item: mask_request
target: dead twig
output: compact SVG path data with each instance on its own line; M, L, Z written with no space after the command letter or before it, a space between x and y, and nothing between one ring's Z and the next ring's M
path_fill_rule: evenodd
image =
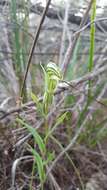
M88 81L89 80L93 80L93 79L106 71L107 71L107 65L104 65L104 66L97 69L98 70L92 70L94 71L90 72L82 77L78 79L73 80L69 82L70 81L61 81L59 84L57 91L56 90L55 95L62 93L64 91L66 91L74 88L75 90L77 87L77 85L81 84ZM1 113L2 111L2 117L1 115L0 120L6 119L4 118L7 117L12 114L15 113L19 113L25 109L25 108L35 106L35 103L31 101L32 102L29 102L25 104L24 104L21 106L12 108L7 111L1 110L0 111ZM97 100L98 103L102 104L102 105L107 107L107 106L100 101L99 103L99 100ZM40 97L39 100L41 101L43 97Z
M75 46L80 35L80 32L78 32L77 34L76 32L75 38L73 35L73 42L71 39L71 42L70 42L67 50L65 56L62 66L62 71L64 75L65 75L68 65L72 57ZM87 21L88 17L88 14L91 8L91 6L93 2L93 0L91 0L87 9L86 10L86 11L81 21L81 23L79 29L79 30L82 29L82 28Z
M27 67L26 69L24 78L21 91L21 97L23 97L23 94L25 86L27 76L31 62L34 50L37 43L37 41L39 37L40 31L46 15L46 13L50 4L51 0L48 0L45 8L42 15L40 22L38 26L37 31L35 35L35 36L32 47L31 48L28 60Z

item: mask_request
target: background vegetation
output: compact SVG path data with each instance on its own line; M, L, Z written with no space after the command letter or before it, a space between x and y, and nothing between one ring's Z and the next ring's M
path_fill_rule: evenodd
M106 114L107 108L107 92L106 75L107 69L106 60L106 33L107 29L106 22L106 6L102 9L96 0L89 1L75 2L70 1L64 2L57 2L48 0L45 6L38 1L34 2L23 0L19 1L13 0L8 1L1 1L0 4L1 11L0 16L0 23L1 29L0 34L1 38L0 47L0 139L1 143L0 148L0 184L1 190L11 190L18 189L34 190L38 189L45 190L45 189L66 190L80 189L85 190L102 190L106 189L107 172L106 161L107 154L106 147L107 143L106 139L107 135L107 118Z

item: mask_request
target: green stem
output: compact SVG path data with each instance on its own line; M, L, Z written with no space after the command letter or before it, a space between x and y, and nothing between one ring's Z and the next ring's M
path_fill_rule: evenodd
M95 24L93 24L95 23L91 24L90 35L90 45L89 56L89 60L88 71L91 72L94 66L94 61L93 60L94 56L94 52L95 42L94 44L95 40ZM96 15L96 0L93 0L92 9L91 17L91 21L92 23L95 19ZM91 96L91 89L92 83L89 79L89 86L88 97L90 100Z

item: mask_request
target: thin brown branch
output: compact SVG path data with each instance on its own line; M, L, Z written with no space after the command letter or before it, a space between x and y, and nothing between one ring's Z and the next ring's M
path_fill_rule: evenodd
M62 66L62 71L64 75L65 75L67 68L71 59L72 58L74 49L78 39L80 35L80 32L78 32L75 36L72 42L72 39L71 42L70 42L67 50L65 56ZM82 29L82 28L87 21L88 17L88 14L91 8L91 7L93 0L91 0L87 9L81 21L81 23L79 29L79 30Z
M42 25L44 21L46 14L47 11L50 4L51 0L48 0L45 8L44 9L40 22L38 26L37 31L35 35L35 36L32 47L31 48L28 60L27 67L26 69L24 78L21 91L21 97L23 97L23 94L25 86L26 80L30 66L33 54L35 47L37 43L37 39L38 40Z
M83 27L76 32L75 32L73 36L75 37L76 35L82 32L87 29L90 25L101 21L106 21L107 19L107 17L102 17L104 18L100 18L93 20L93 21L88 23Z
M77 85L79 85L81 82L81 84L89 80L93 80L93 79L106 71L107 71L107 65L104 65L104 66L96 70L94 70L91 72L78 79L70 81L71 82L63 81L60 83L59 84L57 91L56 90L55 95L59 94L65 90L67 90L65 91L72 89L70 88L74 89L72 88L76 89ZM0 117L0 120L6 119L4 118L7 117L12 114L16 112L17 113L21 112L22 111L24 110L22 109L26 109L24 108L35 106L35 103L31 101L32 102L29 102L25 104L24 104L21 106L12 108L6 112L5 110L0 110L1 113L2 111L3 116ZM102 105L107 107L107 106L100 101L98 100L94 100L96 101ZM41 101L43 97L40 97L39 100Z
M71 141L66 147L66 148L62 150L62 152L58 155L49 168L49 169L46 176L48 176L51 171L52 171L56 164L64 155L67 151L71 149L77 140L85 125L87 121L88 117L88 114L80 127L75 135Z

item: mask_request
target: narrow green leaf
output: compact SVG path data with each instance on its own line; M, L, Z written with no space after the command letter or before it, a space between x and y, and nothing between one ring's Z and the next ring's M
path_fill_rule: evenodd
M46 148L44 143L41 137L36 130L36 129L26 123L22 120L18 118L17 121L19 122L27 128L34 138L35 142L36 143L37 143L41 152L41 154L44 154L46 152Z
M47 139L53 132L57 127L59 125L63 122L66 117L67 112L63 114L58 118L57 119L55 124L52 128L48 133L45 138L45 142Z
M55 126L56 124L57 126L62 123L65 118L67 114L67 112L65 112L65 113L61 115L61 116L57 118Z
M54 160L55 156L55 152L54 151L51 153L47 153L47 160L45 160L43 164L44 164L45 167L48 163L49 165L49 162L52 162Z
M38 98L35 94L31 92L31 97L33 101L33 103L34 101L37 107L37 111L41 113L39 114L42 114L44 117L43 107Z
M88 68L89 72L91 72L94 66L94 61L93 63L94 55L94 51L95 43L94 45L95 39L95 24L93 24L95 23L91 24L90 35L90 47L89 54L90 52L89 59L89 63ZM92 23L95 19L96 15L96 0L93 0L92 8L91 21ZM91 95L91 89L92 83L89 79L89 86L88 97L90 101Z
M45 173L44 168L43 161L41 157L35 150L36 149L34 149L29 145L31 151L34 156L35 160L37 164L38 172L41 183L43 183L45 179Z

